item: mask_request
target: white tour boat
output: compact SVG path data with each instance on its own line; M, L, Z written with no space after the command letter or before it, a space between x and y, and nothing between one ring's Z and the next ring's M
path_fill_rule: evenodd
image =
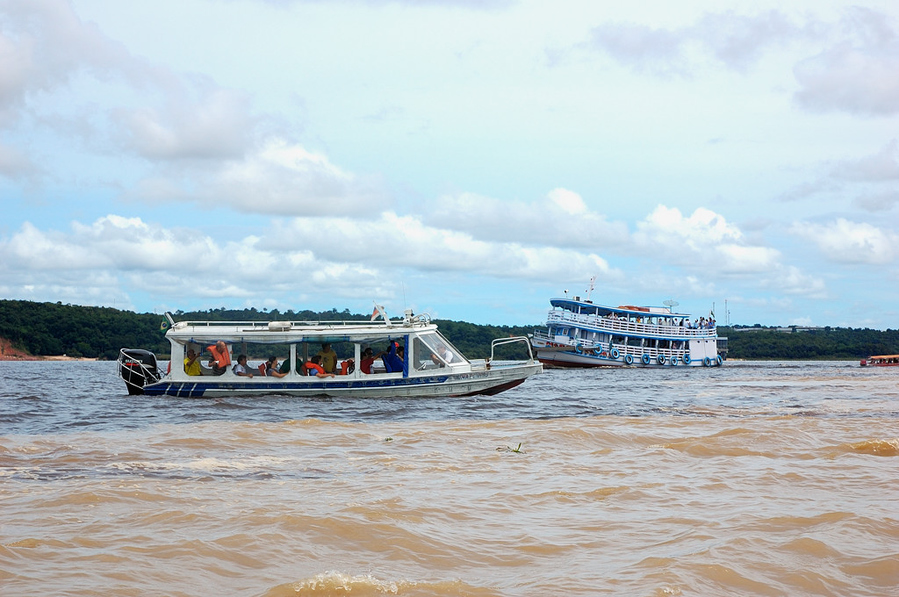
M211 397L270 394L300 396L406 397L492 395L519 385L528 377L542 371L542 364L535 360L528 339L524 337L499 338L492 342L490 359L468 360L438 331L427 315L413 316L410 310L402 320L390 320L378 307L371 321L284 321L262 322L176 321L166 312L169 328L165 334L171 345L171 355L167 372L158 369L155 354L146 350L122 348L118 361L118 368L130 394L167 395L182 397ZM345 355L338 363L338 374L330 376L317 375L311 361L324 344L336 345ZM492 355L497 346L518 342L525 343L529 357L527 361L495 362ZM265 365L257 360L277 353L288 363L276 375L266 375ZM248 366L249 375L241 376L232 369L241 353L257 364ZM186 370L188 351L196 353L201 366L191 366L192 376ZM227 366L214 370L211 358L222 356ZM219 342L226 354L219 355L211 351ZM387 352L388 359L370 360L380 352ZM404 351L404 358L398 358L399 351ZM384 321L374 322L379 315Z
M675 301L666 301L665 307L606 306L593 303L589 298L582 300L579 296L551 299L552 308L548 313L545 330L535 331L531 339L539 361L549 367L631 366L636 367L720 366L724 360L719 355L717 330L713 319L691 322L688 314L672 312Z

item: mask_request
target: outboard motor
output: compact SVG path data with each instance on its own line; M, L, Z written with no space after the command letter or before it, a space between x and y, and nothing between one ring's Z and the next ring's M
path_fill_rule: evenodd
M148 384L154 383L160 379L160 374L158 370L155 354L146 350L121 348L118 360L119 373L126 383L129 395L138 395L143 394L143 387Z

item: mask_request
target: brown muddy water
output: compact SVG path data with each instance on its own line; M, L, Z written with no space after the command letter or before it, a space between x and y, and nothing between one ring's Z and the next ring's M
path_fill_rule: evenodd
M0 362L0 593L4 595L476 596L699 595L895 595L899 584L899 369L861 369L854 363L729 363L714 369L548 371L499 396L445 399L346 400L281 398L183 399L128 397L112 363Z

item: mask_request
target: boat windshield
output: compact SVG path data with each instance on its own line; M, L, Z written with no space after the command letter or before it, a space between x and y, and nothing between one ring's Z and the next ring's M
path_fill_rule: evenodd
M416 364L416 369L423 369L444 367L464 363L465 359L444 337L436 332L416 335L413 342L413 353Z

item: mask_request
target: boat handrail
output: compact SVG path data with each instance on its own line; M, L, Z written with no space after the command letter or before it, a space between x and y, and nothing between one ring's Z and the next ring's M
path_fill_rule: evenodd
M529 357L527 362L533 362L534 358L531 343L529 338L525 336L511 336L506 338L497 338L492 340L491 345L491 351L490 358L487 362L488 364L494 360L494 352L496 347L508 344L523 342L527 348Z
M186 327L206 327L210 328L229 327L251 328L252 331L267 331L271 330L284 331L280 328L311 327L347 327L354 326L377 327L388 327L382 322L373 322L363 319L359 320L295 320L291 321L285 320L271 321L267 320L243 321L210 320L196 321L189 320L176 322L173 328L178 329ZM390 326L403 327L423 327L431 324L428 316L417 316L409 320L399 319L390 319Z
M671 336L689 338L708 338L716 336L717 332L716 327L708 328L692 328L679 325L665 325L637 323L628 320L614 319L592 315L584 315L554 310L549 312L546 324L557 323L571 323L590 326L598 330L611 333L619 332L649 336Z

